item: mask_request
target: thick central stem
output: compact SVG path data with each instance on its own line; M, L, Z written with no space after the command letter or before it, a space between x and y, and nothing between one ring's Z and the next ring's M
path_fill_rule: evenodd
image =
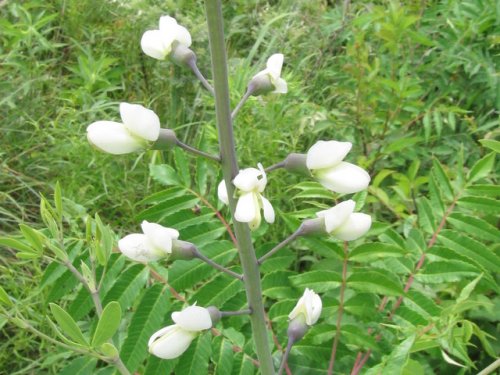
M229 200L229 205L233 218L237 202L234 198L234 188L232 181L239 170L236 155L233 132L229 94L226 54L223 25L221 0L205 0L209 36L215 94L216 114L223 174L227 189ZM275 374L269 345L261 289L260 273L248 225L234 220L234 228L238 244L239 254L244 274L245 287L249 306L252 312L250 316L255 347L260 364L260 370L263 375Z

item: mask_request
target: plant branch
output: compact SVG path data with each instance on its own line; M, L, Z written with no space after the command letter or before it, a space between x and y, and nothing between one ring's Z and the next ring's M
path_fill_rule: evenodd
M486 375L491 374L497 369L500 367L500 359L497 359L496 361L492 363L477 374L478 375Z
M259 265L261 264L267 259L273 255L281 249L287 245L292 242L303 234L303 226L300 226L296 231L284 240L277 245L267 253L261 257L257 261Z
M243 275L237 273L228 269L221 265L215 262L204 255L196 248L194 248L194 253L195 257L201 260L214 268L227 274L239 280L243 280Z
M230 311L220 311L221 317L226 317L244 315L249 315L253 312L252 311L251 309L244 309L246 310Z
M344 256L342 272L342 280L340 289L339 304L335 335L332 347L331 355L328 370L328 375L333 374L333 370L335 362L338 345L340 339L341 333L341 323L343 315L344 307L344 298L347 281L348 250L348 244L345 240L343 248L344 252Z
M251 95L251 91L249 90L248 89L240 101L237 105L232 112L231 117L232 120L234 120L236 116L239 111L243 106Z
M209 91L212 96L216 96L215 95L214 89L201 73L197 66L195 59L190 59L187 63L195 75L206 89Z
M236 208L236 201L234 197L234 187L231 182L239 170L236 156L230 106L226 56L221 0L205 0L206 13L209 36L215 92L216 115L223 174L228 192L230 210L233 216ZM253 310L250 316L253 336L262 375L268 375L275 374L268 340L259 269L248 224L234 221L234 228L238 244L239 255L243 269L246 293L249 307Z
M275 164L270 166L270 167L265 168L265 172L267 173L277 169L284 168L285 164L285 161L282 161Z
M280 367L278 373L278 375L281 375L286 366L291 349L294 343L293 340L289 339L285 352L283 355Z
M210 154L195 148L184 143L177 139L176 140L176 145L190 153L210 159L215 161L220 162L220 158L219 156Z

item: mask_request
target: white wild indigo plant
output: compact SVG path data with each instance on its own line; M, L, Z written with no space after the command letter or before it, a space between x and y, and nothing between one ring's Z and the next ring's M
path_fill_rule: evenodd
M444 207L439 189L446 190L449 206L438 225L429 202L419 198L417 205L425 216L421 219L428 241L414 227L408 230L406 241L388 224L379 223L374 229L381 242L357 243L372 227L372 216L362 211L371 179L366 170L348 161L352 143L344 140L319 140L303 153L292 151L281 161L266 167L256 161L257 167L239 167L237 151L239 143L232 133L239 112L250 97L288 93L288 85L282 74L284 54L271 54L264 69L253 74L239 103L232 110L229 98L227 62L220 0L205 0L212 66L212 85L199 70L190 32L170 16L160 17L158 29L146 31L139 43L145 55L190 69L215 101L219 152L215 154L182 142L171 129L162 126L158 114L139 103L121 103L118 109L122 122L100 120L87 126L88 142L100 151L116 155L151 150L173 153L177 171L169 165L151 165L152 177L170 186L140 203L151 206L138 214L137 228L143 233L129 233L118 240L116 253L114 232L97 216L86 220L85 241L65 236L63 200L60 187L56 186L53 205L43 197L40 209L47 230L38 231L21 224L25 242L13 238L3 243L20 251L20 258L33 259L43 257L52 262L44 283L54 282L63 276L75 281L68 288L82 287L68 299L66 309L51 302L49 324L59 339L50 338L15 309L15 301L0 287L0 301L6 319L48 341L94 360L85 365L93 372L130 374L142 371L146 374L245 374L334 373L336 366L355 375L373 358L368 374L397 374L417 368L410 360L411 352L425 350L430 343L451 366L472 366L465 347L474 334L489 354L494 352L484 332L459 315L464 310L482 304L464 305L475 286L496 289L491 272L499 267L497 255L479 246L480 260L466 247L472 241L451 231L441 232L461 193L453 188L437 160L430 178L433 184L432 201ZM474 280L460 286L457 302L442 309L429 297L427 284L439 283L443 267L420 273L428 257L439 264L441 254L459 249L483 271L461 265L463 273ZM309 209L292 216L282 212L268 188L276 183L272 175L281 169L299 176L304 199L319 196ZM262 227L282 219L294 233L273 246L262 245ZM492 153L474 167L468 177L467 186L488 174L492 164ZM296 240L307 255L300 258L289 249ZM206 169L210 168L223 179L208 184ZM379 342L392 343L393 349L384 352ZM437 253L434 246L437 241L449 247ZM221 212L209 200L217 194ZM94 310L98 320L83 321ZM198 158L190 163L184 151ZM191 186L192 176L198 180L198 187ZM457 332L468 338L461 341L456 338ZM313 260L312 268L301 264ZM483 231L495 232L482 224Z

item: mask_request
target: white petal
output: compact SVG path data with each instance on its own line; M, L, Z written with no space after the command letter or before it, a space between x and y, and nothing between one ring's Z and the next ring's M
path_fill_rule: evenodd
M352 143L348 142L328 141L318 141L307 152L306 164L308 169L319 169L333 167L343 160L352 147Z
M274 223L275 219L275 212L271 204L266 198L261 195L260 198L262 202L262 206L264 214L265 221L271 224Z
M308 322L309 326L315 324L318 320L321 314L322 310L322 301L319 295L315 293L312 291L313 294L311 298L310 323Z
M120 103L120 114L123 122L126 127L131 133L148 141L155 141L158 139L160 131L160 121L155 112L142 106L143 105L124 103Z
M364 190L368 187L370 180L369 174L363 169L353 164L345 162L341 162L336 166L329 169L325 169L317 172L316 177L321 184L328 189L338 193L344 193L346 194L353 193Z
M194 305L188 307L180 312L176 312L172 313L172 318L174 322L182 328L188 331L199 331L211 328L212 326L212 321L209 313L207 309L199 306Z
M236 177L234 178L233 183L237 188L244 192L250 192L260 188L261 186L260 182L262 178L262 172L255 168L247 168L240 171Z
M287 83L284 79L280 78L277 78L273 80L273 82L275 89L273 92L276 93L280 93L284 94L288 92Z
M242 195L238 200L235 212L235 219L240 222L244 222L249 223L256 219L256 216L260 216L260 210L257 199L256 194L251 192Z
M276 78L280 77L283 63L284 59L284 55L282 54L272 54L267 61L267 68L271 75L275 78Z
M102 151L116 155L129 153L143 149L144 145L140 140L132 136L123 124L117 122L107 121L98 121L91 124L87 128L87 139L91 144Z
M224 180L223 180L219 183L218 188L218 197L224 204L228 205L229 203L228 193L227 190L226 185Z
M149 30L144 33L141 39L141 47L144 53L149 56L160 60L164 60L171 51L171 45L174 39L173 35L169 35L159 30Z
M260 193L264 191L267 184L267 176L264 168L262 164L261 163L257 163L259 164L257 165L260 172L260 176L258 176L258 185L257 189Z
M150 247L150 243L147 237L143 234L129 234L123 238L118 241L118 246L121 252L126 256L134 261L145 262L155 261L161 258L166 255L156 251Z
M466 366L463 365L452 359L445 351L441 350L441 351L443 357L446 362L451 364L457 366L465 368Z
M347 200L327 210L316 213L318 217L325 217L325 226L326 232L330 233L331 232L343 224L354 211L355 207L355 202L352 200Z
M160 18L159 25L160 30L170 36L179 43L187 47L191 45L192 41L191 36L188 30L184 27L178 24L176 20L169 16L164 16Z
M148 344L150 353L160 358L167 359L173 359L178 357L184 353L188 348L193 339L196 337L196 333L187 331L176 325L171 325L160 330L152 335Z
M371 216L363 213L353 213L348 218L345 223L332 232L332 235L336 238L345 241L350 241L355 240L367 233L371 226L372 221Z
M179 238L179 233L176 229L167 228L155 223L150 223L146 221L142 221L141 228L153 247L162 251L168 254L172 253L172 240Z

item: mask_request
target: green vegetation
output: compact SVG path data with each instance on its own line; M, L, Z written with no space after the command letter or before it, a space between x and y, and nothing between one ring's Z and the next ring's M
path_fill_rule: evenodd
M240 166L273 165L291 152L305 152L319 139L347 140L355 144L349 160L369 170L372 180L368 191L354 195L359 209L371 214L375 222L367 237L350 244L347 256L340 243L315 237L299 239L262 264L264 300L273 329L273 355L277 369L286 340L287 316L306 286L322 294L324 309L319 323L292 349L289 364L293 374L327 374L339 311L344 312L334 373L349 374L359 353L372 353L362 370L368 374L474 374L494 361L500 351L498 272L500 268L500 240L496 153L500 150L499 6L494 0L388 1L224 1L232 106L238 103L249 80L275 51L285 54L284 76L289 86L289 94L251 98L239 113L235 125ZM112 156L90 148L84 130L94 120L119 118L118 102L140 103L158 113L164 127L174 129L180 140L208 152L217 153L214 101L188 70L144 56L139 43L143 31L156 27L160 15L171 14L190 30L201 71L211 79L207 29L202 1L139 0L127 1L0 1L0 116L0 286L0 351L0 374L111 374L114 370L105 363L55 345L49 338L68 337L84 346L92 343L101 357L113 357L116 345L127 368L142 374L166 374L173 370L180 374L252 374L256 372L248 316L235 316L221 322L215 332L202 334L180 360L163 361L147 354L147 339L156 330L171 322L170 312L182 309L184 299L202 306L215 305L226 311L246 308L243 285L196 260L144 265L134 264L115 253L115 239L136 231L143 219L179 229L181 238L194 243L209 257L240 272L236 249L215 210L229 218L227 210L217 200L216 187L221 178L215 163L184 154L181 150ZM339 197L312 181L277 170L269 173L266 194L277 210L277 223L254 232L259 257L299 227L299 221L333 205ZM59 250L68 254L74 267L96 263L91 271L102 277L101 295L105 312L98 323L90 295L67 269L49 260ZM343 264L348 272L344 305L339 309ZM24 318L47 339L36 334L14 318ZM403 300L397 302L410 276L415 279ZM442 352L466 368L448 363ZM60 337L48 321L49 317L60 328ZM106 324L121 315L121 325Z

